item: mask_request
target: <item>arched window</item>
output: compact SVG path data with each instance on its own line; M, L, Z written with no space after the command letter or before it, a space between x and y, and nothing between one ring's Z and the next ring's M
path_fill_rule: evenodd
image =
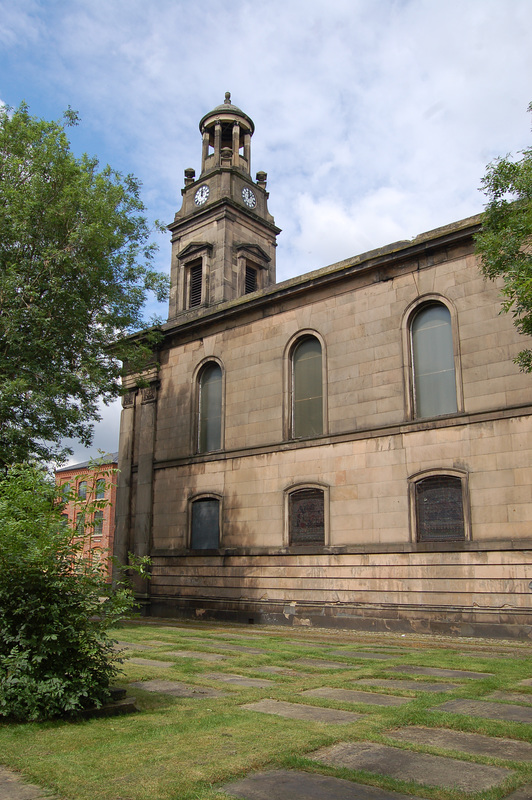
M212 497L206 497L194 500L191 505L191 522L190 545L191 549L201 550L210 549L218 549L220 542L220 499Z
M79 483L78 488L78 497L81 499L85 500L87 496L87 481L84 480Z
M96 482L96 487L95 494L96 500L101 500L105 498L106 483L105 479L98 479Z
M416 540L420 542L463 540L469 538L467 534L467 520L468 516L465 512L466 503L465 478L454 475L444 474L432 474L417 480L413 484L413 493Z
M457 409L457 396L451 316L447 306L436 302L422 306L413 318L410 326L413 374L414 415L419 418L423 418L455 413Z
M198 398L198 413L197 448L200 453L208 452L221 449L222 443L222 370L216 362L210 362L204 366L199 375Z
M318 544L325 545L325 493L323 489L312 487L298 489L289 493L288 498L288 515L289 541L290 545Z
M94 512L93 529L93 535L96 537L101 537L103 533L104 512L101 510Z
M323 434L323 392L322 349L319 340L311 335L299 340L293 349L291 359L292 373L291 434L293 438L301 438Z

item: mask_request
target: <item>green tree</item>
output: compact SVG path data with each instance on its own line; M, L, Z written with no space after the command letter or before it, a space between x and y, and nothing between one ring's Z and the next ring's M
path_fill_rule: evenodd
M521 151L521 159L515 160L508 155L489 164L482 182L483 189L488 199L480 233L476 237L477 251L481 258L481 268L484 275L490 279L503 278L502 292L504 297L503 309L513 315L516 327L523 335L532 336L532 147ZM514 360L523 371L532 372L532 349L524 348ZM532 112L532 102L527 109Z
M60 123L31 117L25 104L16 109L0 108L0 465L19 463L33 456L48 459L66 454L59 444L62 438L76 438L86 445L91 443L93 422L99 419L98 399L109 402L119 394L121 361L132 358L141 347L140 340L124 339L129 334L146 326L141 310L150 291L160 300L167 294L168 278L153 268L152 260L156 249L139 194L139 182L131 175L123 176L107 166L101 169L96 158L73 156L65 129L78 123L77 115L69 109Z
M108 583L106 553L100 559L83 556L83 542L62 519L65 499L75 502L75 496L65 498L49 477L38 466L10 466L0 478L0 717L25 721L76 713L84 709L102 705L109 697L109 684L119 670L108 630L134 606L132 592L125 585ZM100 502L86 508L89 517Z

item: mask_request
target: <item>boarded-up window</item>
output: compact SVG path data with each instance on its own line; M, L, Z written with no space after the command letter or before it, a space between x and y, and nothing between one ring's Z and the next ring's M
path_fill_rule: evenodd
M191 549L218 549L219 545L219 500L213 498L197 499L192 504L191 535Z
M426 478L417 482L415 489L417 529L417 537L419 541L464 540L465 536L464 513L463 506L462 481L458 477L440 475Z
M191 308L200 305L202 300L202 261L189 267L189 307Z
M289 528L290 544L325 544L324 510L324 491L314 488L293 491L289 496Z
M199 396L198 451L203 453L221 449L222 398L222 372L217 363L209 363L203 369L199 378Z
M433 304L423 307L414 317L411 329L414 378L414 398L415 416L420 417L430 417L457 412L457 399L450 311L443 304Z
M322 355L320 342L315 337L307 337L297 344L292 354L292 378L293 382L292 391L292 436L296 438L318 435L323 433L323 406Z
M253 267L246 265L245 278L245 293L251 293L257 291L257 270Z

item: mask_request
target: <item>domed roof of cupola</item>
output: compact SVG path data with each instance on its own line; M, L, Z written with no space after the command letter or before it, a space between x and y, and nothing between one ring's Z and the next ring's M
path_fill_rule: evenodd
M254 124L251 118L238 107L231 103L231 93L226 91L224 103L217 106L211 111L204 115L199 124L200 133L201 133L208 122L213 123L217 120L224 122L233 121L238 118L244 120L249 128L252 135L254 131Z

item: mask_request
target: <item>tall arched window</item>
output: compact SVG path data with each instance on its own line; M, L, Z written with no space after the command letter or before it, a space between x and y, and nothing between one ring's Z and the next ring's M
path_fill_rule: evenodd
M198 437L197 446L200 453L208 452L221 449L222 443L222 370L216 362L210 362L204 366L199 375L198 408Z
M220 499L212 497L206 497L194 500L191 505L191 521L190 544L191 549L218 549L220 541Z
M298 342L292 352L292 437L298 438L323 434L323 390L322 351L320 342L317 338L308 336Z
M457 412L457 396L451 316L447 307L441 303L433 303L422 306L411 321L411 338L414 398L414 412L416 417L431 417Z

